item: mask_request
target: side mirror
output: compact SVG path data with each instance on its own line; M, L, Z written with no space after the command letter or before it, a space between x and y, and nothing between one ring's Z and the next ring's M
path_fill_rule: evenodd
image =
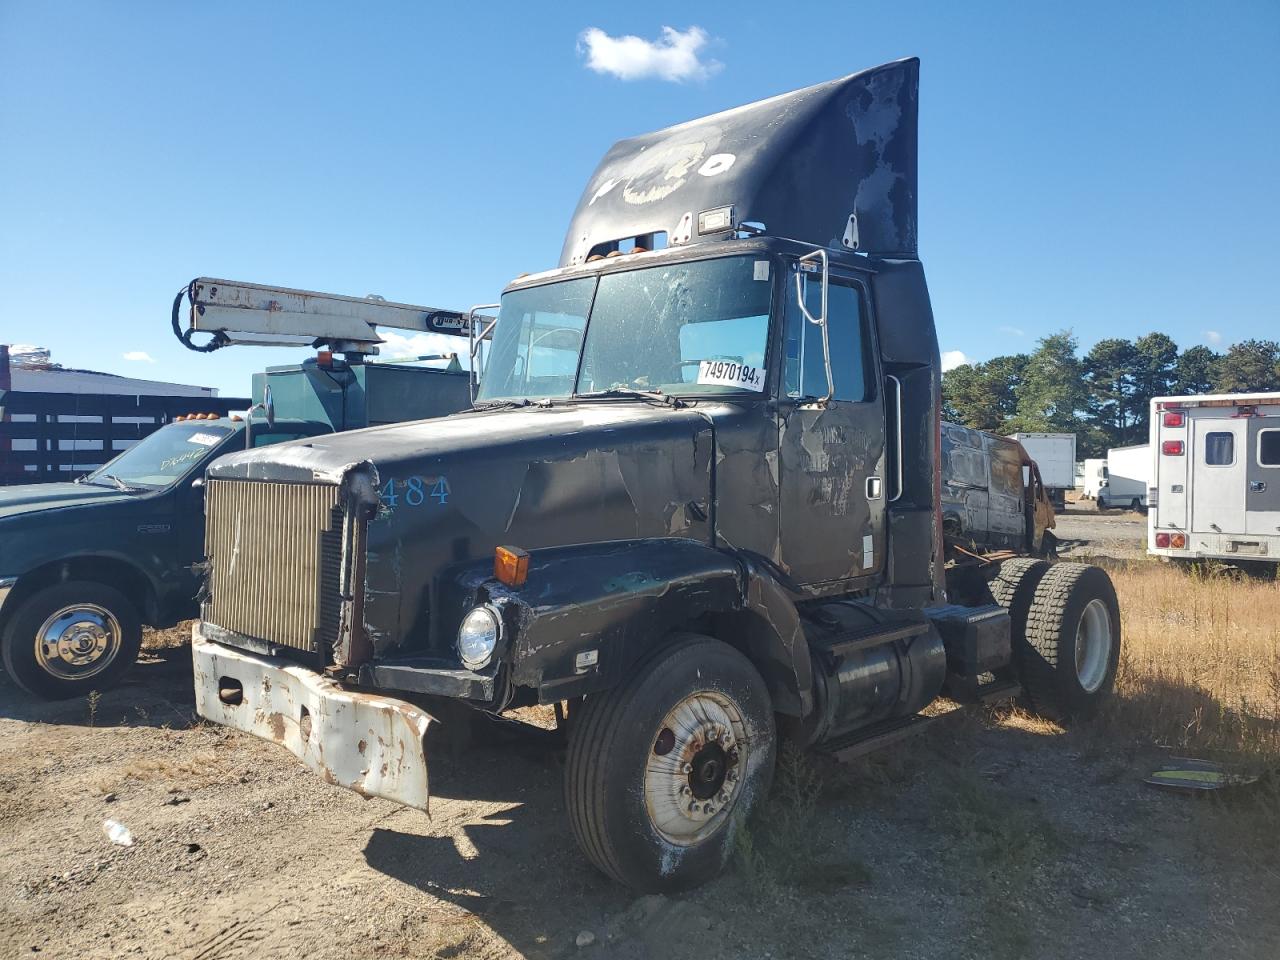
M251 449L253 445L253 431L252 427L254 413L258 411L262 412L269 427L275 427L275 409L271 387L267 384L264 388L264 397L263 401L250 407L247 413L245 423L246 449Z
M807 321L821 327L824 364L827 382L827 393L822 399L822 403L829 403L834 394L834 386L827 320L828 311L829 264L826 249L818 249L801 257L797 262L796 285L797 300L801 313ZM810 312L806 303L807 286L810 274L816 272L812 267L806 269L807 264L820 264L821 284L820 315L816 317Z
M205 486L205 477L202 475L195 478L190 485L192 490L202 490Z

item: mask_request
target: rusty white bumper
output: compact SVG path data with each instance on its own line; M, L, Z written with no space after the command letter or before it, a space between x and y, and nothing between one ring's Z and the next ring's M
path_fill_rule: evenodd
M425 737L431 717L408 703L379 695L349 691L317 673L283 659L257 655L217 644L204 638L198 621L193 628L193 653L197 712L210 721L239 729L284 746L327 782L346 787L369 797L380 797L426 811L429 805Z

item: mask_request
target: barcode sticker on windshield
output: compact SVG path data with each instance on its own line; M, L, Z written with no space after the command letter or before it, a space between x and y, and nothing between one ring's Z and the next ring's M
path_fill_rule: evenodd
M770 265L768 260L758 260L754 262L754 275L753 279L756 281L765 281L769 280L769 267Z
M713 360L702 360L699 365L697 384L730 386L762 393L764 387L764 375L760 368L731 361Z
M221 439L218 435L203 433L196 433L188 438L188 442L198 444L206 447L216 445Z

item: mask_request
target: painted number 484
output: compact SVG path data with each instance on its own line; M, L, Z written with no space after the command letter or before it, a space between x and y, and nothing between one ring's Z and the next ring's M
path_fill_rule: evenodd
M451 491L446 477L426 478L419 476L412 476L405 479L390 478L380 491L383 504L392 509L397 508L402 500L407 507L418 507L430 501L435 505L446 505Z

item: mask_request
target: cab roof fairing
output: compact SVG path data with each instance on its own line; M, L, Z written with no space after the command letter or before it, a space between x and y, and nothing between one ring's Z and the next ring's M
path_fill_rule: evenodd
M725 230L703 236L697 232L698 212L733 205L735 223L764 223L768 235L786 237L833 249L845 249L852 214L857 252L888 258L917 259L918 59L910 58L618 142L609 150L588 183L571 221L559 262L562 267L583 263L597 245L663 231L672 239L686 213L692 216L689 245L724 238Z

